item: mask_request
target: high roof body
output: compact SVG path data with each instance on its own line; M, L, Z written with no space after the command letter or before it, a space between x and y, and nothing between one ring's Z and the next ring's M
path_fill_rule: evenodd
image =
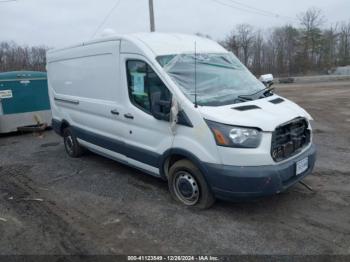
M144 43L156 56L161 55L173 54L190 53L194 53L196 48L197 53L219 53L228 52L216 42L210 39L197 36L194 35L178 34L148 33L139 34L131 35L131 37L135 39Z
M193 35L182 34L166 33L136 33L138 34L120 35L116 35L89 41L81 44L61 49L52 50L48 52L48 54L67 49L102 42L117 40L121 40L124 42L134 45L142 51L147 53L151 52L155 56L174 54L191 53L195 53L195 45L197 53L226 53L227 51L215 41L205 38ZM127 44L121 44L121 52L127 52Z

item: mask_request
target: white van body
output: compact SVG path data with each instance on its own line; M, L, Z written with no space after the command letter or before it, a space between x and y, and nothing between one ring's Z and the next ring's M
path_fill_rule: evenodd
M214 41L196 36L176 34L145 33L132 35L108 37L61 49L48 51L47 57L48 85L53 118L53 127L58 134L63 135L64 128L71 127L79 145L97 153L135 167L152 175L168 179L170 167L177 161L183 159L190 161L200 170L209 189L216 198L231 199L237 197L259 196L281 192L312 172L315 160L315 148L312 142L310 121L311 117L307 112L293 102L272 93L258 99L241 97L242 101L217 106L202 104L198 105L185 94L179 84L160 62L158 58L165 57L171 60L172 56L193 59L182 54L212 54L233 55ZM171 120L164 120L152 114L153 106L153 92L146 93L146 86L151 79L158 87L163 84L171 94ZM254 148L245 148L245 146L219 145L220 137L210 123L238 128L238 136L259 136L253 139L259 140ZM272 151L272 145L276 147L274 136L281 135L282 130L285 141ZM294 129L304 127L302 140L298 138ZM151 113L134 103L145 104L145 108L151 107ZM143 100L148 97L150 105L146 102L134 102ZM222 143L233 144L224 137ZM147 68L145 72L139 68ZM254 133L248 128L254 128Z

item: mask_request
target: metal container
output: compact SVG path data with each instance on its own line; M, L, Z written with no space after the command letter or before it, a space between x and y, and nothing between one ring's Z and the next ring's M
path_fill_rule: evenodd
M23 127L36 125L51 124L51 114L47 83L47 76L45 72L23 71L10 72L0 73L0 133L7 133L16 131Z

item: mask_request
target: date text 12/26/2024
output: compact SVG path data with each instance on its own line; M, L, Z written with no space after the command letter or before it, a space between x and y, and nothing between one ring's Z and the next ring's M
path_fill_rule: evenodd
M129 261L219 261L219 258L215 256L197 255L199 256L164 256L161 255L157 256L128 256L127 259Z

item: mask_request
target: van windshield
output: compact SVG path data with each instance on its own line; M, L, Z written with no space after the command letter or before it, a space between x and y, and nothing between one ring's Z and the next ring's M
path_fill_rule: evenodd
M195 99L195 81L197 92L197 101L198 105L207 106L219 106L233 104L240 101L239 96L251 94L262 90L266 87L231 53L224 53L222 54L185 54L160 56L156 59L164 69L180 88L185 95L194 103Z

